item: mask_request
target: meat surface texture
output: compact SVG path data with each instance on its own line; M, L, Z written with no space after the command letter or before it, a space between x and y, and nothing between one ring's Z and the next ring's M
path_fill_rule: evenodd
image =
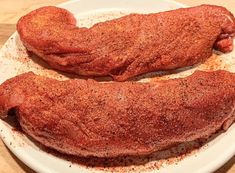
M76 21L73 15L65 9L50 6L37 9L24 16L18 21L17 30L25 47L46 61L52 68L68 72L86 76L112 76L114 80L123 81L135 76L153 71L168 70L189 66L202 62L212 55L212 49L214 48L223 52L230 52L233 48L233 38L235 31L235 18L229 11L222 7L210 5L202 5L196 7L180 9L152 14L132 14L116 19L104 22L98 23L89 28L80 28L76 26Z
M0 117L4 119L10 113L14 112L24 132L45 146L52 148L64 153L81 156L113 157L127 155L144 155L171 147L180 143L205 138L221 129L226 129L235 121L235 74L226 71L204 72L197 71L189 77L158 82L146 83L135 83L131 82L115 83L101 83L91 80L75 80L59 81L44 77L38 76L32 73L26 73L8 80L0 86Z

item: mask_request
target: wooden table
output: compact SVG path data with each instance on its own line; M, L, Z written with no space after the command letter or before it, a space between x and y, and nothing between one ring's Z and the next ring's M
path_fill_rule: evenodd
M55 5L65 1L66 0L48 0L46 3L46 0L34 0L36 1L30 0L1 0L0 3L1 10L0 11L0 48L7 39L15 30L15 24L19 18L19 17L28 12L32 10L41 6L50 5ZM26 166L11 153L6 147L0 139L0 173L34 173L31 169ZM211 4L221 5L226 7L235 14L235 4L234 0L226 0L222 1L212 0L207 0L206 3ZM226 163L223 167L216 171L216 173L235 173L235 155L231 160ZM189 1L191 0L178 0L178 1L186 4L191 6L205 3L205 1L201 0Z

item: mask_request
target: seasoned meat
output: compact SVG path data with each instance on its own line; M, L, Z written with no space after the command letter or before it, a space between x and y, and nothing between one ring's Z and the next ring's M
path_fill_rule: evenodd
M221 129L226 129L235 121L235 74L226 71L204 72L197 71L191 76L184 78L158 82L146 83L135 83L131 82L115 83L101 83L91 80L75 80L60 81L36 75L32 73L26 73L8 80L0 86L0 117L5 118L9 111L15 113L24 132L29 135L42 144L49 147L57 150L63 153L82 156L113 157L125 155L142 155L165 149L180 143L208 137L210 135Z
M82 28L76 27L76 21L74 17L71 13L64 9L49 6L40 8L24 16L18 21L17 30L23 43L28 50L33 52L46 61L49 65L55 69L86 76L112 76L114 80L123 81L135 76L153 71L168 70L189 66L199 63L211 56L213 47L223 52L230 52L233 48L233 38L235 31L235 18L229 11L222 7L210 5L203 5L195 7L179 9L170 11L152 14L132 14L116 19L96 24L90 28Z

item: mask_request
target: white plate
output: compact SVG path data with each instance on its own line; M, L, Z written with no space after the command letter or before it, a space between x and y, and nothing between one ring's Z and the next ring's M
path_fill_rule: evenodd
M49 173L61 173L68 172L72 173L83 172L102 172L102 170L108 172L112 171L125 172L155 172L164 173L169 172L173 173L178 172L196 172L200 173L205 172L211 172L215 170L225 163L230 158L235 154L235 142L234 138L235 134L235 125L229 128L229 130L212 140L205 146L177 163L167 164L167 161L161 160L156 160L150 161L143 165L139 165L113 168L98 168L86 167L80 164L70 162L50 154L40 149L29 139L23 134L14 131L10 125L4 121L0 120L0 135L6 145L15 155L27 165L38 172ZM115 0L78 0L76 1L70 1L60 5L59 6L70 10L77 17L79 26L90 26L96 22L118 17L131 12L147 13L152 12L156 12L174 9L185 6L183 4L168 0ZM34 71L35 73L59 79L64 79L68 78L53 70L49 69L47 65L42 61L34 58L29 58L16 33L14 33L0 51L0 84L7 79L21 73L29 71ZM194 68L183 71L173 75L168 75L170 78L186 76L190 74L197 69L207 70L208 69L224 69L235 72L235 50L231 53L212 57L205 63Z

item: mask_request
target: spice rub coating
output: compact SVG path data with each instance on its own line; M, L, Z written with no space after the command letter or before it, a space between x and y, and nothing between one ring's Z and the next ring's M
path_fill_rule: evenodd
M159 82L145 83L134 83L130 82L116 83L101 83L91 80L75 80L60 81L36 75L32 73L26 73L8 80L0 86L0 117L4 119L10 113L14 112L24 132L45 146L55 149L63 153L81 156L113 157L127 155L143 155L169 148L180 143L208 137L210 135L221 129L226 129L234 122L235 116L235 74L224 71L206 72L197 71L189 77Z
M132 14L116 19L104 22L98 23L89 28L85 28L77 27L75 18L69 11L56 7L43 7L31 12L20 19L17 24L17 30L23 43L28 50L36 54L47 62L52 68L68 72L86 76L111 76L115 80L120 81L124 81L132 77L149 72L164 70L170 70L193 65L202 62L212 55L212 49L214 48L223 52L230 52L233 48L233 38L235 31L235 19L232 13L223 7L211 5L203 5L195 7L185 8L164 12L149 14Z

